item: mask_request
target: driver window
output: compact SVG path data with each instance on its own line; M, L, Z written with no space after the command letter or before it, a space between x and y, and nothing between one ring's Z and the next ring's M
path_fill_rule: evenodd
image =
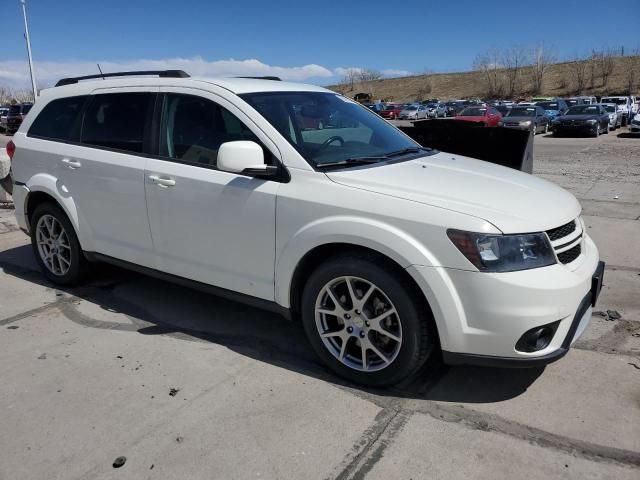
M167 94L164 99L162 112L160 144L160 155L178 161L216 169L218 149L222 143L240 140L249 140L260 144L258 139L240 120L227 110L210 100L197 96L178 94ZM265 159L270 157L265 154Z

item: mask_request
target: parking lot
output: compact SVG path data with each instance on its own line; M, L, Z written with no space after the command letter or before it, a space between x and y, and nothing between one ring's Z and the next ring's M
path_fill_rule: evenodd
M3 382L0 398L0 479L192 479L316 479L599 478L638 479L640 468L640 250L640 138L628 136L625 130L596 138L558 138L541 134L534 139L534 173L571 191L582 203L585 221L607 265L605 284L589 328L565 358L543 369L517 370L444 366L432 361L414 381L388 390L369 390L342 382L317 361L299 325L267 313L113 267L95 265L90 283L83 287L63 290L48 284L38 270L27 238L17 227L11 206L0 207L0 360ZM113 468L115 458L126 457L124 466ZM0 147L9 137L0 136Z

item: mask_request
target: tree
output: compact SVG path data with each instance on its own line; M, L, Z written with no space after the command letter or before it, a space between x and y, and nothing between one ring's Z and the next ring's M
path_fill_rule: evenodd
M526 50L520 46L514 46L503 53L503 61L505 69L507 84L506 88L507 96L510 98L514 98L519 92L519 82L523 66L527 63L528 56Z
M352 68L348 68L345 72L340 84L352 91L354 90L355 83L359 80L360 69Z
M568 65L570 76L573 82L574 92L579 95L583 93L586 86L589 67L589 63L588 59L580 56L576 56Z
M637 71L640 67L639 54L640 56L640 49L635 52L637 56L627 57L624 67L623 75L625 86L626 93L630 95L634 93L637 83Z
M539 44L533 48L532 55L532 64L531 62L533 81L533 93L538 94L542 93L544 84L545 75L549 66L554 60L554 56L549 50L545 48L544 44Z
M481 72L485 85L486 95L491 98L497 98L503 95L504 89L503 77L504 73L501 55L498 49L492 49L476 57L473 66L474 70Z
M614 69L615 53L612 49L606 49L608 50L594 51L592 56L594 75L597 73L600 78L602 87L606 89L610 75L611 75Z
M366 81L373 81L382 79L384 76L382 73L376 70L370 69L362 69L361 71L360 69L358 76L360 80L361 81L365 82Z

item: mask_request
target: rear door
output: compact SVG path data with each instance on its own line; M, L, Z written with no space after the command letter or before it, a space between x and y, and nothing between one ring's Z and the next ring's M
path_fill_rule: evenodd
M94 91L85 108L78 143L64 147L57 159L58 177L62 183L61 187L74 201L79 219L81 243L84 249L145 266L152 266L153 252L148 222L144 189L145 147L156 94L148 88L112 89Z
M148 212L158 269L173 274L219 287L269 300L274 298L275 226L276 198L279 182L221 171L217 167L217 153L221 144L229 141L248 140L261 144L265 153L265 161L275 164L276 147L242 111L222 96L199 90L180 88L161 88L162 96L157 158L147 160L146 185Z

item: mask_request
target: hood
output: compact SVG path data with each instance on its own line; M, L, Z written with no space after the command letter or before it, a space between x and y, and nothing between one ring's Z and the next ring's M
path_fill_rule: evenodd
M486 122L488 117L472 116L456 115L458 116L454 117L458 120L461 120L475 122Z
M564 121L568 120L581 121L594 120L598 120L600 117L600 115L590 114L586 114L582 115L578 115L560 116L556 118L559 120L564 120Z
M334 182L350 187L378 193L466 214L486 220L505 233L522 233L548 230L565 224L579 215L581 207L573 195L553 183L519 171L482 161L442 152L435 155L393 164L326 172L327 176Z
M511 115L503 117L503 121L506 122L517 122L530 121L533 123L535 123L536 118L534 117L520 116L509 116Z

